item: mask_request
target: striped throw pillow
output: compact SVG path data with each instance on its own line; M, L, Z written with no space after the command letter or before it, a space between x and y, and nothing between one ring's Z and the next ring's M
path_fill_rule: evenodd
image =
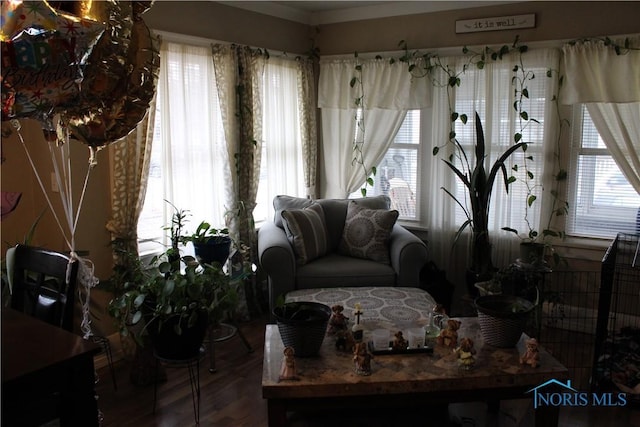
M288 238L294 249L296 256L297 263L301 265L305 264L312 260L327 254L328 248L327 230L323 208L320 204L315 203L303 209L286 210L282 211L283 224Z

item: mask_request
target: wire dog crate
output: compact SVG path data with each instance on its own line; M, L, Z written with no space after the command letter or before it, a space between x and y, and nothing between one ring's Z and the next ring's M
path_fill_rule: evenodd
M538 340L550 353L568 368L570 375L575 386L585 390L589 387L596 336L595 331L598 318L598 310L600 275L600 271L554 271L546 277L541 297L540 320Z
M613 387L628 394L635 404L640 403L640 235L619 233L608 249L602 261L602 272L593 364L592 385L599 388Z

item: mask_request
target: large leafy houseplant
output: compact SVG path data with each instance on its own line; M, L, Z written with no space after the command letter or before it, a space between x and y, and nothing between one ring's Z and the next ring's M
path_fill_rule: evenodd
M144 345L143 337L148 334L153 338L170 327L177 336L184 334L188 329L201 325L208 325L220 321L227 310L232 310L237 301L237 293L228 276L218 264L198 264L192 256L185 256L180 260L186 265L181 269L177 269L163 257L152 261L152 265L139 268L136 282L124 283L124 292L109 303L109 313L116 319L122 335L126 336L131 334L138 344Z
M485 166L486 156L486 148L483 127L479 116L476 112L475 119L476 138L475 147L475 158L473 163L467 154L463 145L455 138L454 142L459 154L460 163L457 167L451 160L443 159L445 163L453 172L466 189L468 205L459 200L452 192L445 188L442 189L463 209L466 219L456 232L455 238L456 242L465 230L470 226L472 233L470 272L479 280L488 279L494 272L491 254L491 244L489 236L489 213L491 197L497 175L501 174L504 180L506 192L514 179L507 174L506 161L512 154L526 145L522 142L511 145L497 158L488 171Z

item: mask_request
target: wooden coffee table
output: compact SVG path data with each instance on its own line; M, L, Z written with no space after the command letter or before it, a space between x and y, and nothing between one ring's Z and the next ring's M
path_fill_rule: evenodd
M355 373L351 354L336 351L333 337L326 337L318 357L295 359L299 381L278 381L284 347L276 325L266 325L262 386L262 393L268 404L269 427L287 426L287 411L306 408L357 407L402 406L409 407L430 404L438 404L469 401L484 401L497 402L501 400L533 398L533 394L527 392L551 379L563 381L568 378L567 369L542 348L540 352L540 366L534 368L519 364L519 354L524 352L524 342L527 337L523 335L516 348L502 349L484 345L476 318L458 318L463 322L458 336L473 338L477 349L475 366L470 370L461 369L451 349L436 346L434 354L376 355L372 361L372 375L360 376ZM558 407L544 406L535 410L535 426L556 426L558 422Z

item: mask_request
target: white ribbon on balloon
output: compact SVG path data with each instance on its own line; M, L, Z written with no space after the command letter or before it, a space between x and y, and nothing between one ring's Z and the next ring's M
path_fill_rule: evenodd
M90 290L100 282L94 275L94 264L87 258L80 257L76 252L75 243L75 234L91 171L96 164L94 148L90 147L90 154L88 166L76 212L74 212L69 142L68 131L61 135L63 144L54 143L47 138L47 143L56 181L58 187L67 229L63 225L46 190L43 180L38 171L22 136L20 122L15 119L10 121L17 132L16 132L44 196L70 252L69 264L67 270L66 285L69 286L71 267L74 262L79 262L76 282L80 285L77 290L79 300L82 306L82 312L81 329L84 339L88 339L92 334L89 312Z

